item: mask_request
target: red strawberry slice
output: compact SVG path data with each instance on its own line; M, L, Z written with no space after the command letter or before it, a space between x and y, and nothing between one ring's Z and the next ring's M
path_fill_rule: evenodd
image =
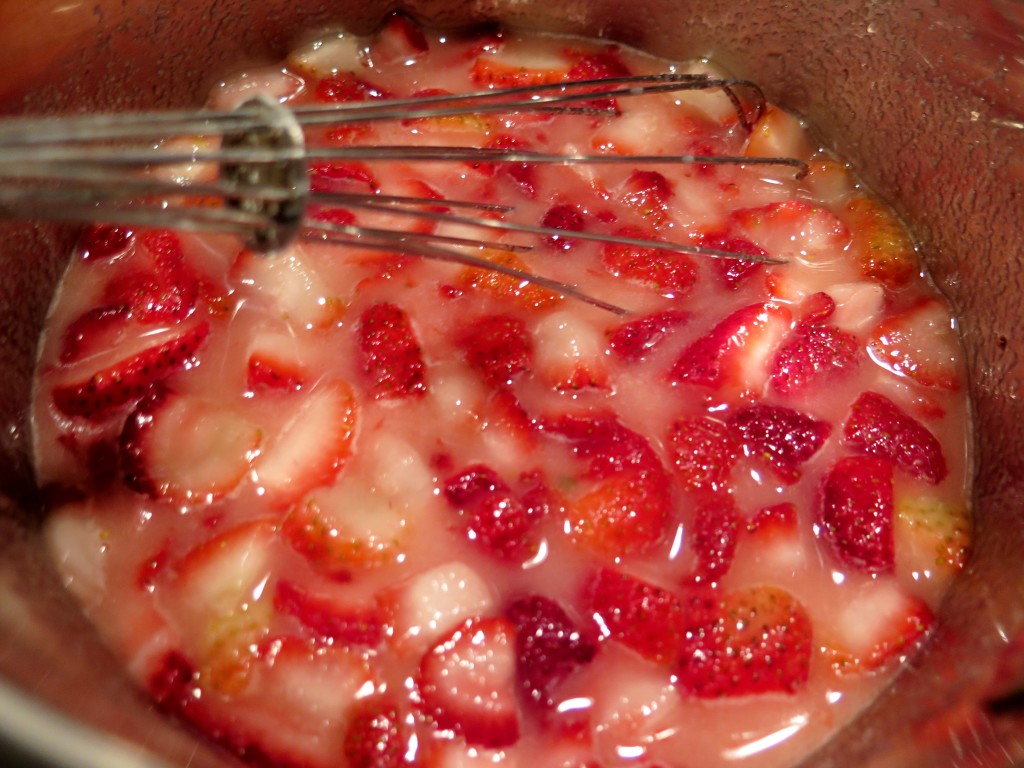
M367 699L357 703L348 718L344 740L343 752L348 768L401 768L410 764L405 759L412 736L397 703L392 697L386 695Z
M296 396L292 410L279 433L269 437L265 447L254 466L258 482L273 505L280 508L297 500L315 487L331 483L350 455L356 424L356 403L351 387L339 379L325 379L306 394Z
M711 261L717 275L726 288L733 291L737 290L750 278L764 270L765 265L757 261L744 259L716 258ZM767 252L745 238L729 234L728 232L716 232L704 235L698 243L702 247L762 258L768 258Z
M813 256L819 253L845 248L850 243L850 234L845 225L827 208L798 200L789 200L756 208L744 209L734 212L731 219L746 237L773 256L784 258L795 255Z
M493 749L511 746L518 741L520 732L516 690L515 626L505 618L477 617L464 623L426 654L421 661L418 682L423 710L439 730L450 730L461 736L469 745Z
M120 452L127 486L155 498L166 498L186 502L207 502L225 495L236 487L248 471L261 438L259 428L240 414L218 402L210 401L198 396L157 391L142 400L128 418L120 438Z
M531 534L537 520L531 514L531 509L521 500L495 471L485 465L479 464L469 466L447 479L443 486L444 495L451 506L460 512L467 537L488 552L503 560L521 560L535 549Z
M124 227L111 225L91 225L82 233L78 245L82 260L93 261L105 261L125 253L133 245L134 239L133 230Z
M749 305L732 313L706 334L689 345L677 359L670 372L670 380L677 384L686 382L716 389L723 388L760 392L768 375L767 362L790 327L790 311L783 306L772 303Z
M687 610L681 597L668 590L637 578L608 568L603 568L591 581L585 600L603 636L621 643L650 661L660 664L673 664L678 659L687 622Z
M574 205L561 203L550 207L539 222L541 227L569 232L578 232L586 230L586 221L583 213ZM571 251L577 244L577 240L568 236L555 234L545 236L545 242L554 249L566 252Z
M688 292L697 280L697 271L695 261L687 254L661 250L656 248L608 242L603 246L602 264L610 274L631 282L651 287L663 296L678 297ZM649 240L655 239L652 235L636 228L626 228L616 232L618 236Z
M359 349L363 371L370 384L370 393L377 399L385 398L390 399L424 395L428 388L425 379L425 367L420 346L407 313L399 307L390 303L378 303L367 308L361 315L357 331Z
M740 526L740 518L732 497L724 494L718 494L698 505L696 510L690 539L697 558L695 573L696 580L714 582L721 578L731 567L735 554Z
M312 594L291 582L282 580L278 583L274 592L273 602L275 610L294 617L319 640L334 645L349 645L375 647L383 642L385 635L384 615L377 603L363 604L345 604L337 600Z
M684 489L693 491L702 489L717 490L724 488L738 457L740 447L725 423L706 417L677 420L673 423L668 437L669 455L677 476L681 481Z
M60 384L53 389L54 406L65 415L95 421L101 421L117 413L126 405L146 396L155 384L194 364L194 356L209 334L209 325L204 322L180 326L144 339L146 346L135 347L129 351L120 348L112 353L117 356L116 361L90 373L83 378Z
M468 268L459 275L458 285L471 287L503 300L528 309L543 309L560 303L563 299L557 294L532 282L528 282L490 269ZM529 266L514 253L490 250L485 250L481 257L493 263L527 272L531 271Z
M341 103L390 98L391 94L385 90L349 72L341 72L324 78L317 83L315 90L315 97L317 101L325 103Z
M590 663L596 655L598 649L594 640L581 629L558 603L544 595L530 595L515 599L505 610L505 615L516 627L515 646L518 684L527 701L542 708L552 708L556 702L554 692L558 685L579 668Z
M797 531L798 513L796 505L791 502L785 502L763 508L758 511L746 526L747 531L764 539L780 536L787 536L795 535Z
M394 12L386 20L371 43L369 49L369 57L374 68L379 68L385 65L408 65L421 58L429 51L429 44L422 30L406 16Z
M631 71L614 50L596 52L582 56L568 72L565 79L569 81L579 81L623 77L631 76ZM616 98L596 98L583 104L593 109L613 112L617 114L620 112Z
M742 445L747 456L770 465L784 482L792 484L800 478L802 465L821 449L831 432L831 427L828 422L819 420L787 407L759 404L739 409L729 418L729 428Z
M671 519L670 493L664 475L634 470L613 475L602 481L598 487L570 503L566 511L567 532L575 543L595 553L617 558L632 555L641 555L652 552L668 535Z
M480 87L502 89L558 83L564 79L566 70L523 65L512 56L494 56L485 54L478 57L473 62L470 73L473 83Z
M509 387L517 377L532 370L533 347L531 338L523 321L510 315L491 315L477 320L460 339L459 346L463 349L467 362L471 368L481 374L486 382L493 387Z
M337 193L374 193L379 190L380 185L368 167L360 163L328 162L319 162L310 164L310 189L314 192ZM327 222L338 224L343 226L351 222L345 220L349 217L342 214L342 218Z
M684 325L690 317L687 313L677 310L669 310L628 321L608 333L610 351L629 362L642 360L670 335L673 330Z
M621 424L612 414L582 415L569 414L545 420L541 424L542 429L548 433L566 439L575 455L588 463L586 476L601 480L627 471L637 471L653 479L659 475L667 478L667 474L656 453L645 437Z
M306 382L309 375L294 335L282 332L262 331L256 334L250 343L246 374L246 385L248 393L262 390L274 390L291 391L301 389Z
M126 307L133 318L143 323L179 321L187 317L194 310L199 292L199 281L185 260L180 241L174 233L160 230L142 232L136 238L136 247L131 264L123 271L115 275L105 287L103 296L105 304Z
M114 306L102 306L86 310L68 325L61 339L60 362L65 364L75 362L89 356L118 346L131 331L129 324L130 313L127 307L120 305Z
M822 649L834 672L840 675L858 674L873 671L902 662L916 650L927 635L935 620L933 613L921 599L907 594L891 579L867 582L831 613L827 628L822 631Z
M947 476L948 471L940 442L923 424L907 414L889 399L875 392L866 392L861 394L851 407L851 413L843 428L845 442L852 447L869 454L885 458L914 477L922 478L936 485Z
M860 362L861 346L856 337L824 322L834 312L835 303L826 293L812 295L805 303L807 315L797 325L790 337L778 351L771 363L771 383L774 389L783 394L790 394L802 391L811 386L831 379L842 372L854 369Z
M545 316L536 323L533 330L535 349L534 365L539 379L550 384L558 391L575 391L590 388L602 388L607 386L608 373L604 357L606 352L601 333L591 322L575 313L567 311L556 311Z
M904 377L923 386L955 390L962 386L961 367L961 350L953 319L948 308L937 300L925 299L883 321L871 332L867 350L874 361L898 376Z
M894 288L904 285L920 273L921 267L913 241L906 229L898 220L892 211L876 199L869 197L856 197L846 206L845 219L853 234L853 248L858 257L862 275Z
M854 456L841 459L834 465L825 479L819 511L817 533L824 539L839 562L852 568L870 573L884 573L892 570L894 563L893 506L892 464L887 459L870 456Z
M811 621L804 607L788 592L771 586L756 586L724 594L705 621L693 623L683 638L678 673L681 684L693 695L706 699L772 693L794 694L806 687L813 650Z
M536 198L538 186L536 175L536 166L529 163L505 163L481 163L473 166L486 173L509 179L524 197L531 200ZM488 141L484 146L491 149L522 151L532 149L529 145L520 138L507 134L499 134Z
M655 171L635 170L614 193L621 204L633 210L649 225L657 229L665 225L668 220L669 202L675 194L670 183L663 174Z

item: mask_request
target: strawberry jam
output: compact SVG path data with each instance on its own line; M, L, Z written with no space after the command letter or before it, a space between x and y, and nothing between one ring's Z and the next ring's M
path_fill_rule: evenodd
M826 152L815 150L797 119L774 107L756 110L741 89L702 88L640 97L596 95L585 109L397 119L317 128L313 141L327 146L448 145L623 156L696 154L698 162L553 165L523 162L316 161L310 172L315 191L424 197L434 218L319 204L310 214L321 221L515 244L523 249L444 245L465 254L560 281L627 312L620 314L494 270L309 239L269 257L249 252L234 238L103 226L86 230L52 310L41 350L34 404L38 476L52 507L45 534L59 571L106 641L157 705L254 764L291 768L503 765L555 768L786 766L810 752L877 695L929 635L940 599L969 550L967 402L955 321L924 274L912 241L895 217ZM335 35L294 53L282 68L229 79L211 97L227 108L262 89L290 105L347 103L666 71L712 73L707 63L671 64L607 42L515 34L441 35L395 16L374 36ZM445 220L455 199L507 207L473 214L547 229L522 234ZM731 259L585 237L590 234L687 245L735 254ZM714 163L713 156L794 157L809 167Z

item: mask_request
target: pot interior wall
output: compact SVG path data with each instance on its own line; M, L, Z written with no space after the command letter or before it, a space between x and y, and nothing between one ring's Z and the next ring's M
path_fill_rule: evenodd
M948 600L934 648L858 724L811 762L815 765L862 765L870 754L898 765L933 765L925 741L936 713L1001 692L993 680L1015 680L1023 665L1024 581L1018 555L1023 550L1024 417L1021 393L1024 318L1018 308L1024 251L1024 50L1020 4L989 2L706 3L665 0L539 2L409 0L405 7L426 23L450 27L495 18L519 26L604 35L668 56L710 55L763 85L770 98L807 116L826 142L848 158L868 184L893 202L915 231L933 275L959 311L972 379L978 458L975 504L977 532L973 563ZM0 694L0 720L16 691L27 691L72 717L143 746L174 763L213 767L228 761L154 714L125 681L58 584L37 548L38 507L32 488L25 417L35 343L70 241L69 232L7 223L0 228L0 509L0 670L15 687ZM191 3L129 1L70 4L49 0L32 5L0 1L0 101L8 112L197 105L218 76L250 64L274 62L304 36L333 25L367 32L393 3L258 2L201 0ZM939 750L951 743L940 727Z

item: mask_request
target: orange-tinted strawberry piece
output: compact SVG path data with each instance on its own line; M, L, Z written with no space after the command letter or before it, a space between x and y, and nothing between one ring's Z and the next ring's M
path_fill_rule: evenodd
M604 245L602 253L602 265L614 276L650 287L665 296L678 297L686 294L697 281L697 269L694 260L686 254L649 247L610 242ZM620 236L648 240L655 239L637 228L625 228L616 233Z
M610 557L648 554L663 541L668 534L671 510L663 478L634 471L628 471L607 478L595 489L570 503L566 511L568 531L573 541L587 550Z
M920 272L921 268L914 244L908 233L890 209L874 198L868 197L857 197L848 204L845 211L845 219L853 235L853 246L859 258L862 275L892 287L898 287L906 284Z

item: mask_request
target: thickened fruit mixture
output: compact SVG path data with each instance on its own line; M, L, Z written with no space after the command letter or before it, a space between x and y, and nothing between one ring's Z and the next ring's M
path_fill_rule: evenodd
M709 86L687 91L594 98L573 108L410 117L317 128L312 140L326 146L446 145L632 157L621 164L324 159L309 164L315 192L426 198L432 218L318 202L310 213L317 221L470 239L442 247L568 284L624 313L492 269L307 238L270 257L249 251L233 237L95 225L84 233L53 307L41 349L34 405L38 475L52 509L45 535L59 572L112 649L160 707L256 765L290 768L376 767L700 768L791 765L848 722L927 640L941 596L964 563L969 544L967 404L955 322L923 272L911 239L891 213L780 109L758 105L748 86ZM361 102L660 72L713 73L707 63L671 64L610 43L493 30L461 37L432 33L395 16L375 36L331 35L294 53L281 68L249 72L217 87L210 104L226 109L262 91L290 106ZM542 228L527 232L485 229L450 218L455 214ZM807 166L715 162L712 156L796 158ZM734 253L733 259L634 242L630 238ZM660 163L649 155L696 155L704 161ZM205 172L184 165L173 173L201 181ZM500 205L455 210L453 200Z

